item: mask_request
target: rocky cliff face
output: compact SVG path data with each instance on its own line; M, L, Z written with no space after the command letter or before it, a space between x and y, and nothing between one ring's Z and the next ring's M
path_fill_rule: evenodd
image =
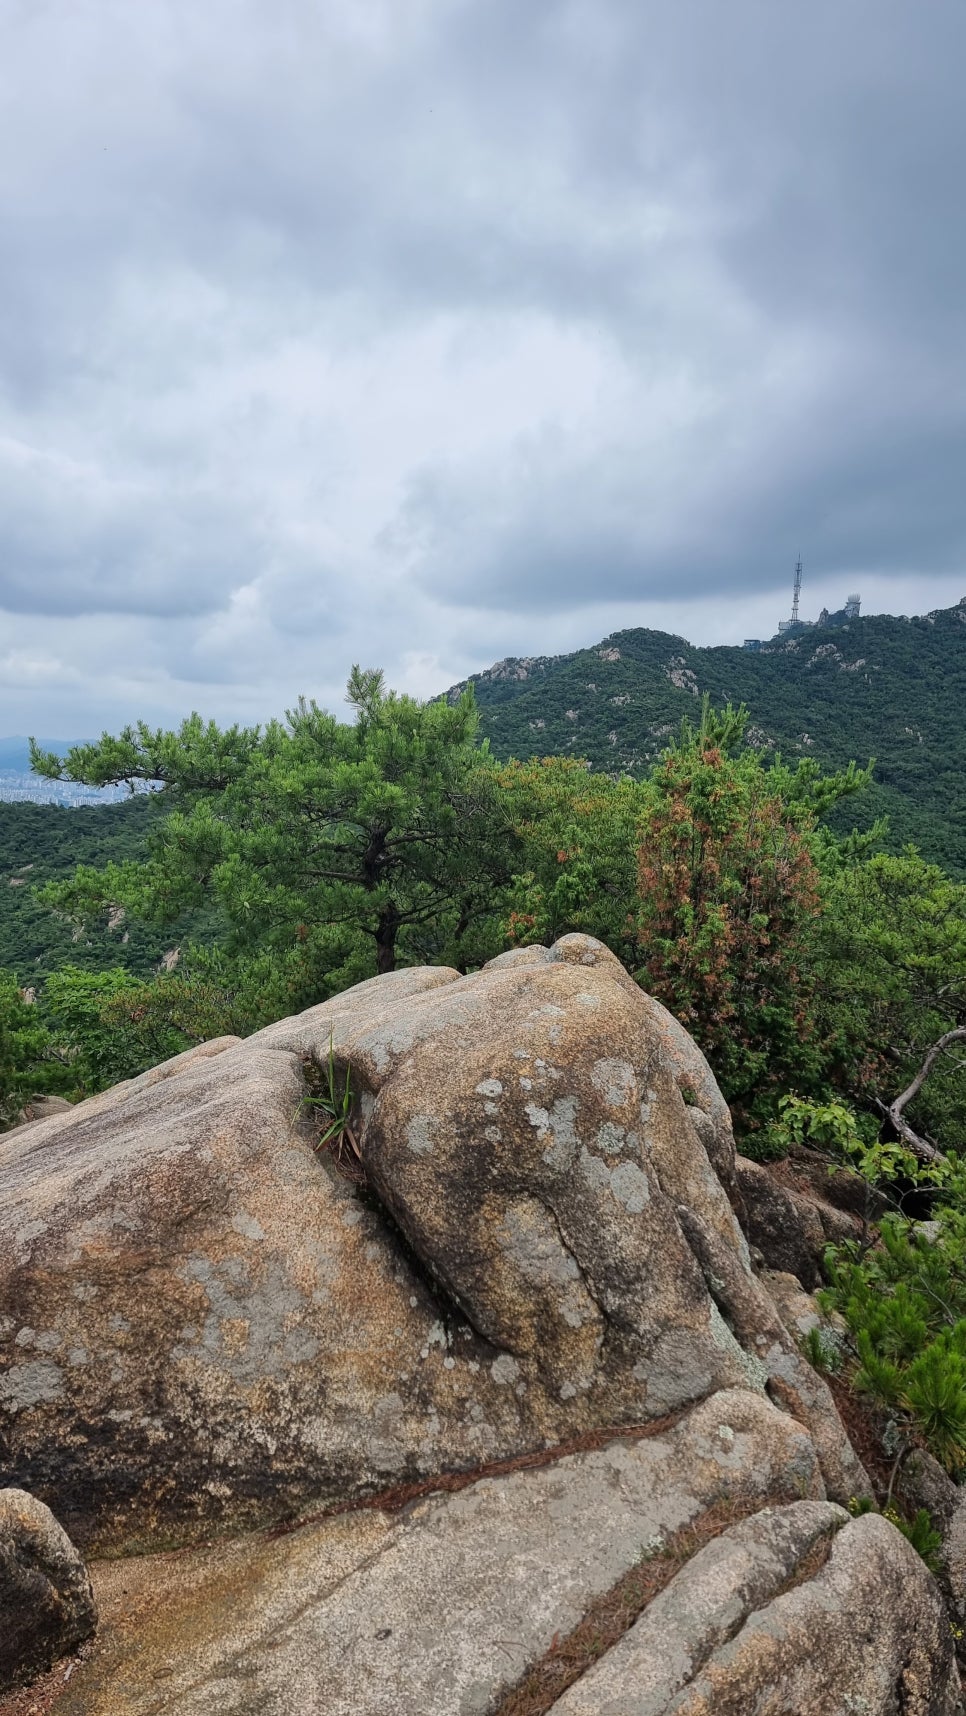
M505 955L471 977L436 968L384 976L244 1041L220 1040L0 1142L0 1478L45 1502L87 1554L152 1552L117 1575L94 1567L103 1638L54 1707L66 1711L496 1711L506 1691L650 1545L717 1508L822 1507L744 1534L713 1564L722 1590L743 1556L770 1569L733 1608L736 1628L766 1594L777 1602L822 1539L831 1571L812 1570L813 1609L786 1604L791 1638L827 1600L852 1622L843 1567L871 1554L883 1591L905 1579L917 1593L902 1622L883 1608L855 1695L864 1697L872 1658L926 1686L927 1703L870 1702L854 1708L953 1711L956 1677L934 1586L890 1526L850 1522L836 1506L868 1488L825 1385L806 1364L756 1274L733 1205L740 1205L729 1116L702 1056L677 1024L589 937ZM384 1511L344 1512L405 1485L429 1488L473 1485L397 1524ZM589 1677L574 1710L678 1710L686 1675L657 1702L617 1703ZM319 1100L332 1075L346 1102L343 1129L319 1152ZM777 1674L760 1628L728 1685ZM157 1553L216 1534L234 1541L178 1559L180 1600ZM451 1563L427 1623L424 1572L448 1544ZM273 1542L267 1525L323 1509L334 1515ZM381 1604L391 1616L375 1669L366 1629ZM508 1632L507 1590L521 1636L505 1658L488 1637ZM693 1657L708 1662L735 1630L721 1622ZM509 1508L526 1545L519 1574L504 1516ZM852 1686L846 1651L827 1684ZM360 1585L352 1602L336 1595L348 1570Z

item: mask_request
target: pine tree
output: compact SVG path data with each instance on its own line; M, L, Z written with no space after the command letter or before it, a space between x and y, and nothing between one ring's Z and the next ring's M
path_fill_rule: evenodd
M510 868L511 832L486 749L475 744L477 718L471 691L454 703L424 703L385 690L381 673L354 668L347 689L356 720L347 724L302 698L284 721L259 729L220 729L193 716L175 733L151 730L142 724L70 752L65 761L35 752L34 763L43 773L90 782L159 782L172 808L159 827L148 862L79 870L71 881L47 889L46 901L82 919L110 902L159 920L207 900L218 902L229 929L228 947L242 959L270 958L278 980L277 1006L300 1006L400 964L446 959L463 967L500 948L494 902Z

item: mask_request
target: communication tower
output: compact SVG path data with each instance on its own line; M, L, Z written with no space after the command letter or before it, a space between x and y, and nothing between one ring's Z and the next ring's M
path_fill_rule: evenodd
M860 595L857 593L847 595L845 606L845 617L850 620L860 617Z
M799 623L799 606L802 578L802 561L800 555L796 563L791 616L790 620L779 622L779 633L786 632Z
M798 623L799 615L799 606L802 578L802 561L800 555L796 563L791 620L792 624Z

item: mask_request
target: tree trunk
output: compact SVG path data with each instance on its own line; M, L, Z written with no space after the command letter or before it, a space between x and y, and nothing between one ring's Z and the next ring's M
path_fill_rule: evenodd
M394 971L396 966L396 939L400 920L394 910L388 909L379 916L376 932L376 955L377 975Z

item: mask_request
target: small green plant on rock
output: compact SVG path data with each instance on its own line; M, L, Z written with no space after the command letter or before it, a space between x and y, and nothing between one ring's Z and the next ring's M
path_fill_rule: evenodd
M814 1326L807 1333L802 1344L804 1353L809 1362L816 1371L832 1374L838 1373L842 1367L843 1357L840 1343L832 1330Z
M896 1527L921 1557L933 1574L939 1571L943 1540L940 1532L935 1529L927 1509L919 1508L912 1519L906 1519L892 1502L887 1502L881 1511L883 1517ZM880 1511L870 1497L852 1497L849 1502L849 1511L853 1518Z
M877 1124L868 1117L859 1115L847 1105L836 1100L812 1101L794 1094L787 1094L778 1103L779 1115L754 1138L754 1147L750 1152L748 1141L744 1141L743 1148L760 1160L779 1159L796 1147L807 1146L853 1162L860 1152L870 1146Z
M895 1507L889 1506L884 1511L884 1517L894 1524L920 1556L934 1574L940 1569L940 1554L943 1543L942 1535L933 1525L931 1517L926 1509L920 1508L911 1520L904 1519Z
M351 1070L347 1066L343 1080L336 1067L333 1039L331 1033L327 1061L321 1065L311 1058L305 1062L306 1091L298 1107L316 1112L321 1121L321 1129L313 1147L316 1154L330 1150L342 1168L353 1165L357 1178L362 1166L362 1157L352 1124L354 1097L351 1084Z

